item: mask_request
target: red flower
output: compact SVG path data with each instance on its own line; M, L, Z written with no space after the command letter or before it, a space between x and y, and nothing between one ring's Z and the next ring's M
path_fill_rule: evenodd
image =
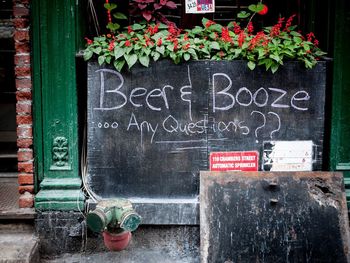
M244 32L245 31L241 31L238 37L238 44L241 48L245 40L246 36Z
M248 33L251 33L249 34L253 33L254 29L252 22L249 22L247 26Z
M257 13L261 15L265 15L268 11L268 7L267 6L263 4L263 9L259 12Z
M128 40L125 41L125 46L128 47L132 46L131 45L131 42Z
M281 28L285 18L279 18L278 23L271 28L270 35L271 37L278 36L280 33Z
M214 21L208 20L205 25L206 28L208 28L212 25L216 24Z
M235 34L239 34L241 31L241 29L239 25L235 22L233 22L234 28L234 32Z
M189 40L188 36L188 32L186 32L184 36L184 41L188 41Z
M222 33L221 31L222 36L222 40L225 42L229 42L232 43L233 41L229 34L229 29L226 27L222 27Z
M319 45L319 41L316 39L314 39L314 42L313 42L315 46L318 46Z
M93 42L93 41L86 37L85 38L85 39L88 45L92 44Z
M312 39L316 38L315 37L315 36L313 32L310 32L310 33L306 35L307 39L308 42L312 42Z
M294 18L296 15L297 14L293 14L293 15L289 17L286 23L284 31L290 32L290 29L289 28L292 24L292 22Z
M185 43L187 44L183 45L182 49L183 47L183 50L188 50L190 47L190 43Z
M257 33L255 37L251 39L249 45L250 43L249 49L251 50L255 48L257 44L258 45L261 41L261 43L262 46L266 46L268 44L268 40L265 34L263 34L265 33L261 31Z
M181 31L181 30L176 27L173 23L171 23L168 28L168 33L169 31L170 35L175 36L179 35Z
M162 44L162 39L160 37L157 41L157 46L161 46Z
M110 42L109 46L108 50L109 48L109 51L112 51L113 50L115 46L114 41Z
M131 26L130 25L126 28L128 28L128 32L129 34L133 32L134 32Z

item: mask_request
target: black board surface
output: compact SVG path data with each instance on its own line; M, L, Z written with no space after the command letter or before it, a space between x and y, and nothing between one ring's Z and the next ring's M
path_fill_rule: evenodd
M286 62L275 75L260 67L251 72L247 67L245 61L199 61L176 65L168 61L159 61L148 68L137 66L130 71L119 73L111 67L99 67L97 63L88 63L88 136L87 147L88 183L92 191L101 197L178 198L195 198L199 193L199 171L208 169L210 152L225 151L258 151L262 155L264 141L279 140L311 140L316 146L313 169L321 170L323 145L325 89L326 85L326 66L324 62L319 63L313 70L306 70L302 64L295 62Z

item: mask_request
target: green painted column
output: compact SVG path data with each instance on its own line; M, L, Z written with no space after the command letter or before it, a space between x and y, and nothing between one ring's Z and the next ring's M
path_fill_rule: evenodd
M350 204L350 54L349 50L350 44L350 1L339 1L335 1L335 7L334 52L333 90L332 91L332 119L331 142L331 151L330 160L331 170L343 171L344 175L348 204Z
M75 0L32 0L32 57L34 93L34 134L36 174L39 182L39 191L35 198L35 208L42 210L77 210L83 208L84 198L81 188L81 180L79 172L79 159L77 102L76 69L75 55L77 50L77 35L78 28L76 24L78 20L76 16L79 2Z

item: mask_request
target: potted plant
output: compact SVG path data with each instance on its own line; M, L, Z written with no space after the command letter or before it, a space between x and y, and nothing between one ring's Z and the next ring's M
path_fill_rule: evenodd
M147 68L151 61L157 61L161 59L170 59L176 64L191 60L247 60L247 66L252 70L257 66L263 66L274 73L287 60L295 60L302 61L307 69L316 65L318 59L325 54L318 48L318 41L312 32L304 36L295 30L297 26L293 24L294 14L287 19L279 18L277 24L263 28L256 33L253 23L254 15L265 15L268 9L262 2L248 7L250 12L242 11L237 16L242 19L250 19L244 27L234 20L226 25L221 25L205 18L202 21L202 26L197 26L192 29L179 29L175 24L168 21L162 13L163 9L176 7L174 2L166 0L134 0L130 2L131 9L130 13L144 19L141 23L134 23L119 31L121 25L112 22L112 14L113 10L117 8L116 4L110 4L107 0L105 4L108 18L107 28L111 30L109 34L98 36L91 40L87 38L87 46L84 52L84 59L97 58L99 65L105 64L111 64L120 72L126 65L130 69L138 62ZM116 11L113 15L115 19L125 19L128 17Z

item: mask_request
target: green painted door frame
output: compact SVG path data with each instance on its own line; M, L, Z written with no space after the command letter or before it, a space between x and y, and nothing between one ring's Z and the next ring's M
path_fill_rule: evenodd
M35 198L35 208L42 210L77 210L83 208L84 198L81 189L81 181L80 176L78 142L76 66L77 39L77 20L78 0L31 0L32 12L32 51L33 83L34 134L35 160L36 174L39 185L39 191Z
M333 79L332 102L332 118L330 163L331 170L342 171L344 175L348 204L350 204L350 50L350 1L335 1L335 17L334 40L334 62Z

